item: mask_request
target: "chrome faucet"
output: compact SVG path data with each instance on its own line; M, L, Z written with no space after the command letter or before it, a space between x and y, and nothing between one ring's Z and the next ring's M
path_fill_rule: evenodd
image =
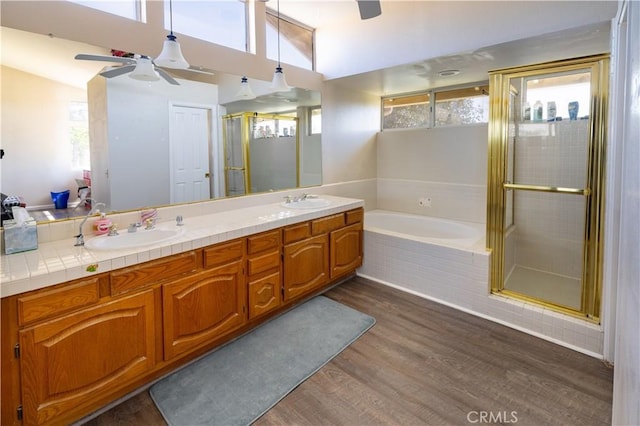
M304 200L308 198L308 194L304 193L297 197L293 197L293 202L303 201Z
M95 213L99 211L98 207L101 206L105 208L106 208L106 204L98 202L99 203L95 203L91 210L89 211L82 221L79 226L79 231L78 235L75 236L76 240L75 246L83 246L84 244L84 238L82 230L84 225L90 216Z

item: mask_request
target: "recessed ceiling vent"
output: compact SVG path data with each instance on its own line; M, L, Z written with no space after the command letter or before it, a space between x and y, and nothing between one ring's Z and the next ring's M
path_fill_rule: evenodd
M460 74L460 70L452 69L448 70L444 70L437 73L441 77L447 77L454 76Z

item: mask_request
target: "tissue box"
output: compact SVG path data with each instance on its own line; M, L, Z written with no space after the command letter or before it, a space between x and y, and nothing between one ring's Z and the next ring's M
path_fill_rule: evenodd
M37 228L35 219L31 219L18 226L15 220L3 220L5 250L5 254L9 254L38 249Z

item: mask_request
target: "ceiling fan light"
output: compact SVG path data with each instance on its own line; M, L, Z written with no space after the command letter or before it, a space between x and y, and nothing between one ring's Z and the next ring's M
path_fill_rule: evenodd
M163 67L175 69L188 69L190 65L183 56L180 45L173 34L169 34L163 44L163 48L159 56L155 60L156 65Z
M249 84L247 77L243 76L241 80L240 89L236 95L236 98L241 99L248 100L257 98L256 97L256 96L253 92Z
M160 79L159 74L154 70L153 64L149 58L142 57L137 59L137 64L135 68L129 75L130 78L143 81L156 81Z
M271 86L269 87L273 90L277 92L283 92L290 91L291 87L287 84L284 73L279 65L275 70Z

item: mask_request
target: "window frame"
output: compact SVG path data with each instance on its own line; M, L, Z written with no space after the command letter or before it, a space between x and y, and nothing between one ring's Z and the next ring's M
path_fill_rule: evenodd
M281 13L276 10L266 7L264 12L274 18L292 25L297 26L303 29L311 32L311 71L316 71L316 29ZM277 58L270 58L268 55L268 41L266 35L266 28L270 26L265 16L265 54L268 59L276 61L279 59ZM281 63L305 69L306 68L296 64L292 64L281 59ZM279 35L282 37L282 30Z
M251 31L250 26L254 19L252 19L249 2L245 1L239 1L237 2L243 4L244 9L243 18L243 32L244 42L241 48L239 43L231 45L223 43L219 40L214 41L209 38L203 38L201 33L199 36L184 30L184 26L182 29L176 25L176 18L179 14L179 9L175 9L176 5L174 3L173 18L173 31L177 34L179 40L179 35L183 35L189 37L208 43L246 53L253 53L253 42L251 38L253 34ZM168 16L170 9L169 4L169 0L161 0L163 8L163 26L166 32L170 32L170 21ZM183 15L193 19L193 15ZM197 21L200 23L205 23L201 21Z
M489 85L488 81L483 81L471 83L435 88L428 90L390 95L381 97L380 106L380 131L384 132L423 129L467 126L487 123L483 121L476 123L445 125L436 125L436 111L437 95L440 93L452 92L478 88L481 93L489 97ZM384 128L384 100L394 98L410 98L419 96L421 95L429 95L429 111L428 124L425 126L410 127L392 128ZM487 93L482 93L484 89Z
M75 4L93 9L104 13L108 13L115 16L122 18L131 20L143 23L146 23L146 4L148 0L127 0L131 3L133 3L135 11L136 16L134 17L127 16L104 9L96 6L100 4L100 2L93 1L79 0L80 1L72 0L66 0ZM104 3L109 3L109 0L103 0Z
M308 107L307 109L308 135L310 136L317 135L321 135L322 133L322 126L320 126L320 130L317 132L313 132L312 129L313 129L312 122L313 111L320 111L320 120L322 120L322 116L321 111L322 111L322 107L321 105L317 105L317 106Z

